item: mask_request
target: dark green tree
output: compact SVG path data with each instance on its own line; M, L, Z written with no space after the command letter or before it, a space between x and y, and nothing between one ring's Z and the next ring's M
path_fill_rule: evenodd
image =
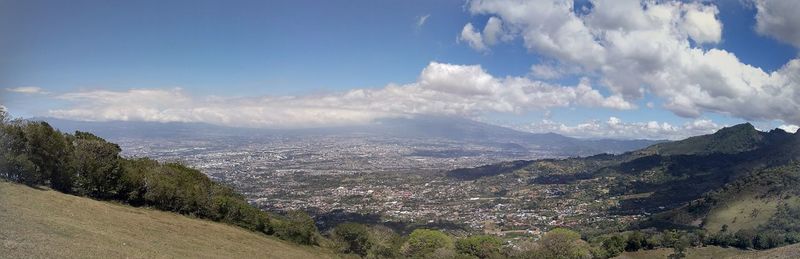
M37 169L34 175L27 179L26 183L31 184L48 184L54 189L64 192L71 192L74 180L73 174L67 165L68 161L68 144L63 134L54 129L48 124L44 122L31 122L25 124L23 128L25 139L25 149L29 160L35 164Z
M623 252L626 245L626 241L623 237L618 235L615 235L603 241L602 246L606 253L608 257L615 257L619 255Z
M498 258L502 257L500 250L502 245L502 240L494 236L482 235L475 235L457 240L455 244L456 251L463 254L474 256L480 258Z
M71 164L76 174L78 188L81 193L92 197L103 198L109 198L115 196L120 188L120 182L123 172L120 162L119 154L121 150L118 145L106 141L90 133L77 131L72 139L72 144L74 148Z
M638 231L635 231L630 234L629 235L626 242L625 249L627 251L637 251L643 248L646 242L646 237L642 233Z
M331 233L331 238L335 241L340 242L343 246L341 252L346 253L350 253L358 255L362 257L366 256L373 243L370 234L369 229L364 225L356 223L343 223L336 226Z
M317 244L317 239L318 231L314 221L307 213L300 211L293 211L287 214L286 219L276 224L276 233L280 238L300 244L309 245Z

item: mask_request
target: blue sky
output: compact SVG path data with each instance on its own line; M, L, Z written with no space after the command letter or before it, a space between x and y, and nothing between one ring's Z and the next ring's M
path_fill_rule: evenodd
M800 123L795 115L783 110L770 115L774 106L755 112L734 109L747 103L731 101L730 106L710 104L719 101L689 97L691 103L675 101L688 99L676 90L642 77L631 85L619 86L619 76L640 71L619 71L624 65L598 64L584 57L577 59L537 44L537 37L552 37L562 33L534 29L561 26L550 21L525 18L543 14L529 13L517 18L512 12L515 2L503 2L501 7L475 1L78 1L0 0L0 102L18 117L49 116L91 120L117 120L194 121L262 127L318 126L326 121L313 116L340 118L343 123L419 113L439 113L468 117L531 131L552 131L580 137L621 137L674 138L685 134L642 131L642 136L614 133L607 123L613 117L621 120L626 127L643 128L652 120L680 128L694 122L709 121L708 126L685 131L699 134L723 126L750 120L763 129ZM675 36L691 45L688 49L724 50L741 63L772 73L798 57L791 28L757 29L756 14L771 11L770 3L724 1L707 3L677 2L671 7L682 12L674 19L685 19L693 9L709 13L722 25L719 40L707 35L708 30L687 28L687 36ZM453 71L471 66L481 66L472 74L489 75L502 87L513 83L506 78L523 78L528 85L546 84L572 91L583 81L608 102L613 95L625 99L625 104L603 104L578 98L551 105L530 104L536 99L495 103L481 95L463 96L464 90L428 84L422 71ZM602 22L620 22L588 17L606 7L593 8L595 1L579 1L571 14L555 13L584 23L596 39L598 30L636 32L635 21L623 21L618 29L600 28ZM405 88L409 96L429 90L442 91L444 95L430 98L456 101L429 106L417 99L409 101L381 90L392 84ZM319 100L344 99L343 94L360 89L380 91L356 100L361 106L330 104L314 106ZM502 34L508 37L490 44L485 30L490 16L503 22ZM464 35L465 24L472 24L486 48L477 50ZM541 78L530 69L539 63L559 71L560 77ZM229 116L225 113L240 107L220 103L246 103L250 116ZM614 58L614 41L597 38L609 60ZM312 111L302 110L272 111L273 104L316 108ZM374 115L358 110L390 106L392 102L402 102L401 108L382 110ZM578 125L599 124L598 134L580 134ZM101 100L110 97L131 99L122 106ZM796 81L776 83L788 91L797 88ZM471 84L458 81L462 74L449 74L456 86ZM727 86L697 84L700 91ZM182 100L177 107L162 103L171 99ZM498 93L494 98L510 98L510 93ZM633 87L641 87L643 93L638 97ZM197 112L212 110L216 117ZM453 65L448 69L433 69L440 65Z

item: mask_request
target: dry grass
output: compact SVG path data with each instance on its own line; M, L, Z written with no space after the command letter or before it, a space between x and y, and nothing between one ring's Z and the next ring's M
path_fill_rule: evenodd
M104 202L68 195L49 190L39 190L24 186L0 181L0 258L330 258L335 256L320 248L295 245L267 236L224 224L191 218L171 213Z
M776 211L778 206L782 201L775 199L761 199L757 198L752 195L745 195L738 197L733 202L718 207L711 211L708 216L705 224L705 228L712 232L716 232L720 230L723 225L728 225L729 232L735 232L741 229L755 229L760 225L766 223L769 219Z
M763 251L747 250L743 250L735 248L725 248L714 246L690 248L687 253L687 259L715 258L724 259L769 259L800 258L800 244L791 245ZM635 252L625 252L615 259L643 259L664 258L673 253L673 249L642 250Z

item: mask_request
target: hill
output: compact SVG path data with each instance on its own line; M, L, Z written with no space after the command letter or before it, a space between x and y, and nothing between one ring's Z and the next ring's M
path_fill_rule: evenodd
M64 194L55 191L35 189L27 186L0 181L0 258L332 258L337 257L318 247L302 246L230 225L192 218L172 213L105 202Z
M680 154L685 155L700 154L723 153L729 154L752 150L760 146L772 133L761 132L756 130L754 126L748 123L744 123L730 127L723 128L713 134L700 136L691 137L684 140L666 143L657 144L644 149L639 152L646 153L651 153L663 155L676 155ZM778 130L773 133L778 134ZM786 133L781 130L780 132Z
M800 242L800 192L796 187L800 181L800 134L791 134L779 129L766 132L759 131L747 123L721 129L713 134L694 137L679 141L658 144L639 150L617 155L601 155L579 158L507 162L468 169L453 170L447 174L454 179L488 182L527 181L530 185L527 189L558 188L565 190L598 190L601 194L585 193L583 199L590 201L606 201L612 204L608 209L596 210L602 215L630 216L640 218L625 227L629 229L679 229L703 231L709 235L704 243L745 248L767 249Z

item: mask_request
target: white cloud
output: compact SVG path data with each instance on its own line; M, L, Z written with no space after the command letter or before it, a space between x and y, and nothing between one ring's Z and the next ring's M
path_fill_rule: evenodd
M486 44L490 46L496 44L500 41L506 41L511 40L510 35L505 32L503 28L502 20L496 17L490 17L485 26L483 32L484 40Z
M573 1L471 0L467 5L470 13L497 17L502 20L506 33L521 37L524 45L530 51L552 59L562 67L579 67L583 75L597 78L616 96L622 96L628 102L640 99L647 93L663 100L663 107L680 116L696 118L707 112L719 113L749 120L780 120L800 125L800 59L793 59L777 71L769 72L741 62L733 53L715 48L704 49L692 43L718 43L721 39L723 26L717 17L718 9L708 2L661 1L650 0L592 1L594 7L585 14L577 15L573 10ZM788 39L797 35L797 16L785 1L757 1L758 11L763 20L779 20L784 22L761 22L765 24L782 24L759 30ZM558 75L545 67L533 65L532 74L541 78ZM769 6L788 5L775 10ZM791 1L795 6L799 1Z
M478 51L485 52L487 49L480 31L479 33L470 22L463 27L462 31L458 40L461 41L467 42L470 47Z
M531 73L534 77L542 79L555 79L559 78L563 76L562 70L551 65L547 64L535 64L531 66Z
M57 97L71 103L68 107L52 110L48 115L63 118L86 120L110 120L204 122L216 124L255 127L305 127L356 124L368 122L377 118L406 116L416 114L432 114L466 116L471 117L490 112L518 113L555 107L585 106L618 109L631 109L636 107L619 96L604 96L590 85L589 80L585 79L575 86L561 86L533 80L525 77L495 77L476 65L456 65L432 62L421 72L417 82L401 85L391 85L375 89L353 89L342 93L323 95L291 96L269 96L250 98L195 97L181 89L134 89L122 91L97 90L63 94Z
M722 24L716 17L718 13L718 9L714 6L699 5L698 7L687 9L684 19L685 20L682 24L683 28L696 43L717 43L721 40L722 28Z
M506 32L503 26L503 21L499 18L493 16L488 19L482 33L475 28L470 22L463 27L461 34L458 38L459 41L467 42L470 47L478 51L483 52L488 51L488 47L495 45L500 42L511 41L514 37L514 35Z
M546 119L541 121L521 126L516 128L521 130L538 133L543 133L552 132L574 137L585 138L603 138L626 139L666 139L675 140L697 135L708 134L712 133L721 128L721 126L709 120L701 119L691 121L679 126L674 125L664 122L653 121L643 122L624 122L620 119L616 117L611 117L605 121L594 120L572 125L568 125L550 120Z
M45 94L49 93L45 91L42 88L34 86L23 86L25 87L7 88L6 87L6 91L17 93L26 94Z
M418 28L421 28L425 24L427 20L430 16L430 14L425 14L427 15L419 16L417 19L417 20L416 24Z
M763 35L767 35L800 48L800 17L797 13L800 8L800 1L792 0L754 0L757 9L756 22L756 31Z
M792 133L796 133L800 127L800 126L791 124L789 125L783 124L785 125L781 125L777 128L779 128L787 132Z

